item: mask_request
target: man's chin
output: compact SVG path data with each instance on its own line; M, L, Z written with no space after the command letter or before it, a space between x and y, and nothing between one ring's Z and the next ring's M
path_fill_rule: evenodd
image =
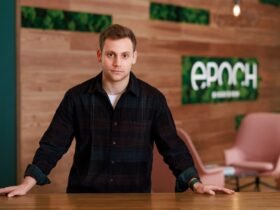
M111 75L110 78L111 81L114 82L120 82L126 80L128 77L128 75Z
M119 72L117 73L108 72L106 73L105 71L105 74L103 74L105 80L112 82L119 82L123 81L128 80L130 73Z

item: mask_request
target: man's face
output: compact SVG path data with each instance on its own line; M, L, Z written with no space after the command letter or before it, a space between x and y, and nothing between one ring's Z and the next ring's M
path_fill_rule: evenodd
M137 53L136 51L133 51L133 45L130 39L128 38L117 39L119 40L106 39L104 45L102 52L100 49L97 52L97 56L98 60L101 64L104 79L110 82L116 82L125 81L129 78L129 74L131 70L132 65L136 63Z

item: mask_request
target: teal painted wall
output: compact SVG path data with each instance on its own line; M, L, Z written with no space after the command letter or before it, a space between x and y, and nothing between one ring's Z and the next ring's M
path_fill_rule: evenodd
M11 185L16 183L16 4L15 0L0 1L0 24L1 28L0 37L0 104L0 175L0 187Z

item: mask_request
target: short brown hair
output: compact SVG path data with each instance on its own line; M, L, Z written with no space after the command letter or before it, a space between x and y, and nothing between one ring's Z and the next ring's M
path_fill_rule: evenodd
M124 26L117 24L113 24L103 31L101 33L99 37L99 46L101 50L103 50L104 44L106 39L111 39L115 40L125 38L129 38L131 41L133 45L133 49L135 52L137 42L136 39L136 38L132 30Z

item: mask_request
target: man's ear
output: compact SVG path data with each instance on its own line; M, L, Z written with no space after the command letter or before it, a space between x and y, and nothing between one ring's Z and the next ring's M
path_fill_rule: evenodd
M133 54L133 59L132 64L135 64L137 60L137 51L135 50Z
M102 60L102 52L99 48L97 51L97 58L98 62L101 62Z

